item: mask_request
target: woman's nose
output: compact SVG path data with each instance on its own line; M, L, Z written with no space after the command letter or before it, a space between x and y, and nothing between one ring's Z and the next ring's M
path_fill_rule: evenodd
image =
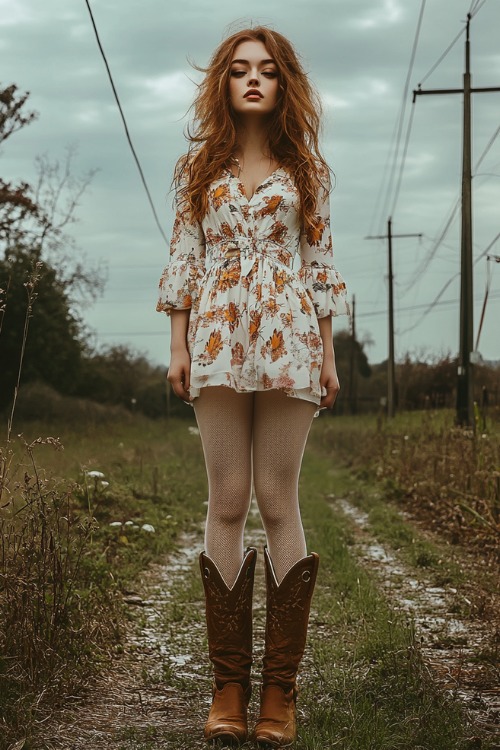
M255 74L251 76L250 76L248 81L248 85L251 86L259 86L259 80L256 74Z

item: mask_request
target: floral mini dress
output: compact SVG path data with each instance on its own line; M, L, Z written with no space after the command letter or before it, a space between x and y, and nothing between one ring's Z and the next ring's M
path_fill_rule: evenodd
M191 221L182 192L183 178L176 185L176 214L170 245L170 259L160 279L157 310L168 314L174 309L191 309L187 339L191 359L190 394L195 399L203 387L225 385L241 393L274 389L284 390L289 395L319 404L322 394L320 377L323 355L318 318L349 313L346 285L334 266L329 204L329 176L326 170L318 199L315 226L306 232L302 231L299 213L299 195L291 175L281 166L259 185L249 200L241 182L228 168L209 186L208 211L201 223Z

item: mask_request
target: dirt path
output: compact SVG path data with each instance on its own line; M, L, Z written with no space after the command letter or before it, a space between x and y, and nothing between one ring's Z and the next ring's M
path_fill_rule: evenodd
M355 548L359 561L372 572L389 596L394 608L407 612L414 622L416 633L425 662L443 689L453 696L460 698L467 708L472 722L490 734L500 733L500 666L497 658L496 666L486 660L487 655L498 653L498 626L490 622L460 615L464 603L469 607L471 603L464 594L451 587L435 586L420 570L418 576L393 553L379 543L370 531L368 515L345 499L335 500L334 508L338 508L353 521L356 532Z
M123 652L115 661L112 669L93 685L86 700L76 708L69 708L47 734L44 750L200 750L207 747L200 736L210 701L210 667L205 649L205 626L197 559L203 543L202 529L179 539L179 550L162 565L154 565L144 574L137 592L127 595L131 617ZM345 500L335 500L332 511L345 513L352 522L356 539L353 550L361 563L370 569L396 609L403 609L414 619L417 638L421 643L425 661L443 688L458 696L466 703L472 719L492 734L500 725L500 691L498 687L498 670L475 659L481 648L489 648L488 633L478 624L453 613L457 592L433 587L421 577L417 578L396 556L380 545L370 532L366 515ZM255 664L256 678L262 651L264 623L264 576L262 558L259 554L255 596ZM246 543L262 548L263 531L251 528ZM321 638L320 625L311 617L311 639ZM304 681L313 670L309 654L304 661ZM255 696L250 710L253 719L257 701Z
M169 557L165 564L152 566L144 575L138 591L127 594L131 617L122 655L116 659L112 670L108 672L91 688L89 696L77 710L70 709L61 716L59 723L46 738L46 750L157 750L194 750L207 747L201 737L203 724L210 704L210 667L204 644L205 630L204 611L199 596L194 602L190 595L198 573L198 556L203 547L203 536L201 529L178 540L179 551ZM254 605L256 641L262 641L264 616L263 568L258 570ZM262 546L263 532L253 529L247 539L249 545ZM256 643L255 651L258 664L261 649Z

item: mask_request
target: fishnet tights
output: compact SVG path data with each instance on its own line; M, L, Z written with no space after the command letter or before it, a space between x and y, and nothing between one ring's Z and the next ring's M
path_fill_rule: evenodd
M278 583L294 563L307 554L298 498L298 481L303 454L316 405L301 399L288 397L284 392L277 390L240 394L227 386L204 387L193 403L203 445L209 488L209 499L205 535L205 552L215 562L228 587L234 584L243 559L243 534L251 499L252 475L252 455L254 489Z

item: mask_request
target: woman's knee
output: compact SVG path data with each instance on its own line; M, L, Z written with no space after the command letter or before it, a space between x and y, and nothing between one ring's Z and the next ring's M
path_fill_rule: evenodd
M298 511L297 492L292 490L283 494L280 490L272 492L269 488L263 488L260 493L256 488L256 494L259 511L264 527L268 530L271 528L280 528L290 522L290 518Z
M237 526L245 522L247 516L250 503L250 488L242 487L228 487L227 485L224 487L210 488L209 505L209 519L223 524L227 526Z

